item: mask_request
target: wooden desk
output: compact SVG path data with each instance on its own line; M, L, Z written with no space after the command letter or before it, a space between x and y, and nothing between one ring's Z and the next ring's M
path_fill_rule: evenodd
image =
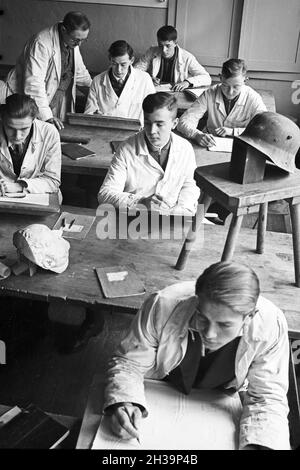
M104 299L93 267L109 266L133 263L140 278L145 283L146 293L150 293L174 283L186 280L196 279L206 267L220 259L227 233L227 227L212 225L201 225L194 247L194 251L185 270L180 272L173 269L184 240L155 240L151 239L129 240L99 240L96 235L97 219L85 240L69 240L71 245L69 265L66 271L60 275L47 271L39 270L32 279L28 275L12 276L0 282L0 295L20 297L46 301L59 300L97 308L102 305L108 305L121 309L126 308L135 313L145 299L145 295L112 299ZM299 314L300 296L300 289L295 289L292 265L293 254L292 250L291 235L271 232L266 232L266 246L264 254L259 256L254 251L256 236L255 231L242 228L235 254L235 260L252 266L260 278L262 294L271 300L284 311L290 328L300 339L300 318ZM37 219L32 216L8 214L1 217L0 232L0 256L7 256L0 260L10 265L16 261L16 250L12 242L12 236L15 231L32 223L44 223L52 228L58 216L53 215ZM62 209L75 214L95 214L92 210L63 206Z
M107 439L97 439L102 449L126 450L153 449L171 449L206 450L229 449L233 450L238 448L238 427L242 408L238 393L230 395L214 390L193 390L189 396L184 395L177 391L164 381L145 379L145 391L150 412L148 417L141 424L141 441L139 445L136 440L124 441L119 442L107 428L107 418L101 417L104 397L105 380L100 374L96 374L91 385L86 407L77 443L76 449L87 449L91 448L101 420L102 420L101 429L107 433ZM204 424L195 435L194 427L198 425L192 424L196 413L196 421ZM157 427L157 420L164 427L160 432Z
M104 176L109 168L113 156L113 152L110 143L113 140L124 140L135 132L130 131L82 126L73 126L66 124L64 129L60 133L62 137L68 138L80 137L85 138L89 138L90 142L84 145L95 152L96 156L83 158L75 161L66 156L62 155L62 173L83 175ZM197 166L201 166L215 163L219 163L230 160L230 153L216 152L212 152L200 147L196 144L192 143L195 153Z

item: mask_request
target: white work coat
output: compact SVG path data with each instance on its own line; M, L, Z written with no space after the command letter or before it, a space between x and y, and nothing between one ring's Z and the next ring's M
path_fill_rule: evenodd
M234 135L239 135L243 132L250 121L256 114L267 111L266 107L261 97L257 92L247 85L243 85L238 99L230 113L227 115L221 90L221 83L211 87L202 94L193 104L190 108L186 110L180 118L176 129L188 138L194 138L198 134L204 133L197 129L198 123L207 110L208 115L206 127L203 131L214 134L215 129L222 127L226 127L234 129Z
M174 82L177 83L187 80L194 86L205 86L211 84L211 77L205 69L196 59L192 54L178 46L178 55L175 66L174 73ZM148 49L145 54L141 57L135 65L135 68L149 73L153 79L156 77L159 71L161 62L161 52L159 46L155 46Z
M240 448L250 444L265 446L274 449L289 449L289 430L287 416L289 411L287 401L289 353L289 346L287 322L281 310L268 300L260 296L256 306L257 310L254 316L244 323L242 334L236 353L235 364L235 378L227 384L226 388L242 389L247 382L240 424L239 443ZM193 330L193 319L199 299L195 294L195 282L187 281L172 285L148 297L139 312L134 318L129 332L117 350L110 364L107 375L104 409L113 404L123 402L131 402L141 405L144 409L143 416L148 414L143 382L145 377L161 380L180 364L186 354L189 330Z
M26 44L23 51L20 56L14 69L9 72L7 79L7 83L11 93L24 93L29 95L35 100L39 110L39 118L45 121L53 117L52 111L49 105L59 85L61 74L61 54L58 28L58 24L53 26L42 31L30 39ZM76 96L76 85L90 87L92 80L85 66L78 45L74 49L74 75L72 93L72 107L71 111L74 111ZM64 119L64 110L62 110L57 117Z
M56 128L51 124L35 119L33 122L33 133L28 146L21 168L19 177L14 173L13 164L1 122L0 125L0 178L13 182L17 182L21 180L27 183L26 191L30 193L55 193L59 191L61 172L61 150L60 137Z
M196 166L194 150L188 141L172 133L168 160L165 171L150 154L144 136L144 130L128 138L118 149L98 194L99 204L107 203L119 208L134 207L141 198L148 197L154 194L160 197L169 208L169 214L181 213L194 214L196 210L200 191L194 180L194 173Z
M130 66L131 72L119 97L116 94L111 84L109 76L109 70L105 71L94 78L90 88L85 109L85 113L90 114L97 112L104 115L128 118L139 119L143 125L143 117L142 104L145 97L150 94L155 93L155 88L149 74L140 70L136 70Z

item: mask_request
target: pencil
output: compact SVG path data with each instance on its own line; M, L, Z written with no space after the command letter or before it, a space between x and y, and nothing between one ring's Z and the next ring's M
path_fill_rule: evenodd
M124 409L129 418L130 422L135 429L137 430L137 428L136 428L132 419L127 409L124 406ZM138 437L136 437L137 440L140 445L141 445L140 438Z
M73 219L70 223L68 228L70 229L73 225L75 221L75 219Z

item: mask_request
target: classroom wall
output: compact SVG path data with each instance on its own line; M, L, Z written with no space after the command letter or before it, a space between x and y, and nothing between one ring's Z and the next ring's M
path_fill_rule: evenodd
M125 39L131 44L137 56L141 55L149 45L156 43L156 30L166 22L167 9L123 6L75 2L61 2L42 0L0 0L0 9L4 9L4 15L0 17L0 54L2 58L0 64L14 64L26 40L33 34L48 26L53 24L62 19L68 11L77 10L86 14L92 23L89 39L81 48L85 62L89 70L93 72L104 71L108 64L107 51L110 44L117 39Z

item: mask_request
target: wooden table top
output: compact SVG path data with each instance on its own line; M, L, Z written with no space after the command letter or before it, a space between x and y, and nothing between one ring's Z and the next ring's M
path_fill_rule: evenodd
M230 180L229 175L229 171L230 163L223 163L208 165L197 169L195 174L198 186L209 195L230 210L235 212L266 202L296 197L300 196L300 169L293 173L287 173L274 165L268 164L266 168L265 177L263 181L254 183L244 184L239 184Z
M19 276L12 275L7 279L0 281L0 295L9 295L48 301L61 300L73 302L88 306L108 305L136 310L140 307L146 295L173 283L196 279L205 268L220 259L227 234L227 226L201 225L193 250L186 267L182 272L174 269L183 241L179 239L175 240L155 240L151 239L127 240L99 240L96 234L97 218L85 240L69 240L71 244L69 266L63 274L57 274L39 269L32 279L26 273ZM239 237L234 257L236 261L250 265L257 273L261 282L262 294L271 300L283 310L286 316L290 329L300 335L300 290L294 286L292 239L290 234L266 232L265 254L259 255L255 253L256 239L256 230L242 228ZM121 265L134 262L138 276L145 284L146 294L137 296L108 299L104 298L93 267ZM18 229L23 228L31 223L44 223L52 228L58 216L53 215L37 219L33 216L9 214L1 216L0 233L0 260L10 265L16 261L16 250L12 242L13 233ZM76 214L94 215L94 210L63 206L62 209Z
M64 155L62 157L62 173L68 173L101 176L105 175L111 163L113 152L110 143L112 141L124 140L135 132L124 130L108 129L93 127L73 125L66 124L64 129L60 133L63 138L71 138L78 137L91 139L89 143L83 146L95 152L96 156L86 157L75 161ZM205 148L201 148L197 144L192 143L195 153L197 166L207 165L214 163L218 163L230 160L230 153L209 151Z

